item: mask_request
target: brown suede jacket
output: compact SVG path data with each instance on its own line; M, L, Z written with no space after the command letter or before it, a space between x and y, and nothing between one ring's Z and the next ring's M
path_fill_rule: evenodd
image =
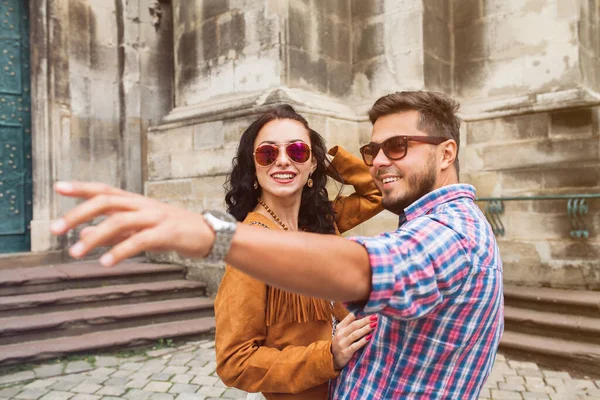
M338 372L334 370L332 353L330 349L332 336L332 315L340 322L347 314L347 310L340 304L290 293L267 285L234 268L227 266L215 300L217 373L225 384L249 392L261 392L269 400L327 399L329 380L337 376ZM381 196L362 160L340 148L335 147L328 153L335 156L331 164L347 183L354 186L356 192L346 197L338 197L334 202L337 230L344 232L369 219L381 211ZM261 226L271 229L282 229L275 222L259 213L251 212L243 223Z

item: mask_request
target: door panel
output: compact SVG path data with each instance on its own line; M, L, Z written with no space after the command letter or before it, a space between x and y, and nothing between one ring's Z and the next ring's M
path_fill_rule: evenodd
M32 215L31 135L29 64L29 26L27 2L22 0L0 0L0 253L30 250L30 234L29 225Z

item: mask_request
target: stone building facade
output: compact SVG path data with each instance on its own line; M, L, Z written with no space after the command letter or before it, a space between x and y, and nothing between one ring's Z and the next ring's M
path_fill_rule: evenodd
M68 243L49 237L48 223L72 204L51 194L51 183L58 179L97 179L195 210L223 206L223 183L242 130L261 112L281 102L292 103L326 139L328 145L340 144L354 152L369 139L371 127L365 113L376 98L392 91L410 89L438 90L450 94L462 102L461 180L475 185L481 198L600 192L600 0L178 0L166 1L30 0L31 26L33 181L32 251L63 250ZM507 281L525 284L600 289L600 199L591 199L585 219L589 238L572 238L566 200L507 201L501 218L507 233L498 237ZM155 255L153 259L195 265L191 274L207 281L214 291L224 269L171 255ZM350 234L373 234L395 228L397 218L384 212Z

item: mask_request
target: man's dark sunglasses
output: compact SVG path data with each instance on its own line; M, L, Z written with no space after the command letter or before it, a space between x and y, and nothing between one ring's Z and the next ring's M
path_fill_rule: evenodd
M386 157L391 160L398 160L404 158L407 154L408 146L408 142L411 141L435 145L438 145L450 139L445 137L423 136L394 136L381 143L374 143L372 142L360 148L360 152L366 165L371 166L373 165L373 161L376 157L380 149L382 149Z

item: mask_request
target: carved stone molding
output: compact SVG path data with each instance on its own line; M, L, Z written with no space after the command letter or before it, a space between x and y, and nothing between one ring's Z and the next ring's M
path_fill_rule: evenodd
M158 0L151 0L149 6L149 12L152 20L152 24L155 28L157 30L160 24L162 15L162 11L161 2Z

